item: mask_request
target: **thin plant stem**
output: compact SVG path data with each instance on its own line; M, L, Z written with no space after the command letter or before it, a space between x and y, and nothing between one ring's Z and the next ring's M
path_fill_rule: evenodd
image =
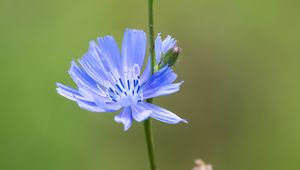
M148 28L149 44L149 51L151 59L151 73L153 74L155 72L154 67L156 64L155 56L154 45L154 32L153 15L153 0L148 0Z
M155 72L154 67L156 65L154 47L154 35L153 16L153 0L148 0L148 29L149 49L151 64L151 74L153 74ZM144 127L146 140L150 167L151 170L156 170L157 167L156 167L154 151L153 140L152 132L151 127L151 123L150 118L144 121ZM147 100L148 103L152 103L153 101L153 99L152 98Z
M153 144L152 132L151 127L151 123L150 119L148 119L144 121L144 126L146 139L148 152L149 161L150 165L150 169L152 170L156 170L157 166L156 168L155 160Z

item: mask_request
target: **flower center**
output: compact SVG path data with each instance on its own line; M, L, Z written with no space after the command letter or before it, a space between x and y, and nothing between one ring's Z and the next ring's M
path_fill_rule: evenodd
M128 107L133 104L143 101L143 97L141 89L140 79L139 75L140 73L140 69L138 65L134 65L133 68L127 69L124 72L123 78L121 78L117 71L112 72L112 78L114 83L109 83L106 93L109 98L112 102L116 102L120 104L123 107Z

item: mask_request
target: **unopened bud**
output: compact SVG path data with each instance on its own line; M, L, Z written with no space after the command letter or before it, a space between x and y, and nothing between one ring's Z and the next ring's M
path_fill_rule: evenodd
M158 69L160 69L167 65L171 67L175 65L180 54L182 50L180 47L176 46L173 48L172 48L166 52L166 53L162 55L161 59L158 65Z

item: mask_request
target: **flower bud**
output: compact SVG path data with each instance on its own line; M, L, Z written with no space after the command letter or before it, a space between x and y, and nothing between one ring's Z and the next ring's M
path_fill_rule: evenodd
M162 55L161 59L158 65L158 69L160 69L167 65L171 67L175 65L179 56L180 52L181 54L182 49L180 47L176 46L173 48L172 48Z

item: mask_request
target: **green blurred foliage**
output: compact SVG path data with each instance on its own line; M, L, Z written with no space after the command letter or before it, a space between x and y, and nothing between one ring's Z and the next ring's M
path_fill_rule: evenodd
M255 169L268 170L286 169L291 170L300 169L300 66L300 11L300 1L290 0L232 0L228 1L192 0L179 1L155 0L155 31L175 36L184 51L175 69L185 82L180 92L171 96L159 98L154 102L173 111L190 122L189 124L169 125L153 121L157 159L160 170L188 170L192 168L194 159L199 157L211 163L216 170L251 170ZM135 0L120 1L106 0L88 0L84 1L56 0L49 1L41 0L0 0L0 50L1 102L0 112L0 170L94 170L105 169L148 170L146 149L142 125L137 123L126 133L122 131L122 125L113 121L114 114L109 113L99 114L88 112L79 108L76 104L61 97L55 92L55 82L59 81L68 84L73 84L67 73L71 60L82 56L88 48L88 42L96 37L111 34L121 43L124 28L137 28L147 30L147 1Z

